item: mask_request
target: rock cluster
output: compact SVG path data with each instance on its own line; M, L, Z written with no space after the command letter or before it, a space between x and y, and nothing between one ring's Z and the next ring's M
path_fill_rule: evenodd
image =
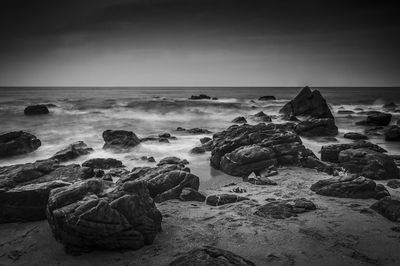
M31 134L23 131L15 131L7 133L0 135L0 157L8 157L10 156L24 154L32 152L39 148L41 145L41 141Z

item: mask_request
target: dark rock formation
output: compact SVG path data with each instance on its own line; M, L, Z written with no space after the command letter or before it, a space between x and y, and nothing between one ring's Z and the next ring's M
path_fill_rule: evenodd
M201 144L205 144L209 142L210 141L212 141L212 138L208 137L205 137L200 139Z
M196 96L198 95L193 95L188 99L193 100L200 100L207 99L211 99L211 97L207 95L203 94L199 94L201 95Z
M32 152L39 148L41 145L41 141L31 134L23 131L15 131L0 135L0 157L6 157L16 155L24 154Z
M387 186L393 189L395 189L400 188L400 180L391 180L387 182Z
M247 123L247 120L244 118L246 117L240 116L235 118L230 122L232 123L243 124Z
M375 144L371 143L367 141L361 141L363 140L352 143L346 144L335 144L324 146L322 146L321 151L321 160L324 161L335 163L339 163L339 153L344 150L350 149L367 148L374 151L381 152L381 153L386 152L386 150Z
M87 146L87 144L82 141L78 141L69 145L69 146L53 155L50 159L55 159L59 161L60 162L64 162L66 161L75 159L82 155L86 155L94 151L93 150L93 149Z
M386 197L381 199L377 202L373 204L370 208L374 210L383 216L390 220L394 222L399 222L400 220L400 201L396 199L390 197Z
M183 132L191 134L211 134L212 132L206 129L198 128L187 129L180 127L179 127L175 130L178 131Z
M277 185L277 183L276 182L271 180L267 177L263 176L257 176L254 174L252 174L244 180L252 184L257 185Z
M389 125L390 121L391 121L392 115L388 113L378 112L379 111L374 111L369 113L366 120L360 121L355 124L359 125L378 126L385 126Z
M272 118L263 112L261 111L257 113L253 115L252 114L252 118L257 121L264 122L272 122Z
M300 199L273 201L268 203L258 208L254 214L264 218L283 219L288 218L293 216L297 216L297 214L306 212L316 210L315 204L309 200L302 198L298 198Z
M122 162L116 159L110 158L95 158L85 161L86 162L82 163L82 166L87 167L89 167L95 169L107 169L123 167L123 166Z
M383 109L387 111L395 111L398 106L393 102L383 105Z
M90 179L83 182L79 182L67 187L55 189L51 191L47 208L47 218L55 238L64 245L66 252L74 254L99 249L110 249L114 250L137 249L152 243L156 235L161 229L161 223L162 217L149 195L145 182L126 182L121 186L117 186L107 189L107 183L98 179Z
M304 121L302 121L298 124L296 125L295 130L299 135L310 137L321 136L334 136L338 134L338 129L336 125L335 124L334 119L328 118L323 118L319 119L315 118L311 118Z
M389 195L389 193L383 185L377 184L372 180L364 177L346 176L347 177L333 178L321 180L317 182L311 186L311 190L321 195L328 196L343 198L350 198L365 199L369 198L380 199Z
M103 149L107 149L124 150L129 149L138 145L140 142L139 138L134 133L130 131L118 130L107 130L103 132L103 138L105 142Z
M181 193L179 197L180 200L185 201L198 201L203 202L206 200L206 196L201 193L198 191L192 188L186 187L188 188L183 188Z
M385 133L385 140L388 141L400 141L400 127L396 125L392 125Z
M166 157L160 160L157 166L160 166L169 164L180 165L185 165L190 163L185 159L181 159L177 157L171 156L173 157Z
M276 97L274 96L262 96L257 100L261 101L265 101L276 100Z
M329 118L333 119L334 118L326 101L318 90L311 91L311 89L306 85L301 91L295 98L286 104L284 106L279 112L289 117L292 116L309 116L313 118Z
M203 147L194 147L190 152L194 154L202 154L206 152L206 149Z
M218 195L214 195L208 196L206 200L206 204L213 206L218 206L227 204L234 203L246 200L249 200L249 198L243 197L237 195L231 194L220 194Z
M338 109L337 114L353 114L356 112L349 110L339 110Z
M46 105L33 105L26 107L24 110L24 114L27 115L38 115L49 114L49 111Z
M203 246L203 247L195 249L179 257L167 265L170 266L207 266L255 266L255 264L231 252L214 247L208 246Z
M347 132L349 133L345 133L343 137L348 139L357 140L365 140L369 138L367 136L360 133L354 132Z

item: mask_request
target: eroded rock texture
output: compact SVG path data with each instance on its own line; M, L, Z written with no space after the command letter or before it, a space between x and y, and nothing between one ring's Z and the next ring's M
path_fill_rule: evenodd
M11 132L0 135L0 158L29 153L34 151L41 146L41 141L31 134L23 131L14 131L16 132Z

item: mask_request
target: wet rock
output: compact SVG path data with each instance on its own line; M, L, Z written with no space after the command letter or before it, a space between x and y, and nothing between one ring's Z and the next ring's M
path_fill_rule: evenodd
M142 155L141 160L149 162L156 162L154 157L153 156L147 157L149 156L143 156Z
M389 125L390 121L391 121L392 115L388 113L379 112L377 111L373 111L368 114L367 119L362 121L356 122L357 125L379 126L385 126Z
M386 197L381 199L372 205L371 206L370 208L377 212L388 219L394 222L399 222L400 220L400 201L391 197Z
M105 142L103 149L125 150L128 149L132 148L140 144L140 141L138 137L134 133L130 131L118 130L107 130L103 132L103 138Z
M218 206L227 204L234 203L246 200L249 200L249 198L243 197L237 195L231 194L220 194L218 195L214 195L208 196L206 200L206 204L213 206Z
M180 200L185 201L196 201L203 202L206 200L206 196L204 195L200 192L192 188L186 187L188 188L183 188L181 193L179 197Z
M161 133L157 136L159 136L159 138L170 138L171 136L171 134L169 133Z
M180 127L179 127L175 130L177 131L184 132L190 134L211 134L212 132L206 129L198 128L187 129Z
M189 162L185 159L181 159L177 157L171 156L173 157L166 157L160 160L157 166L160 166L168 164L183 165L189 164Z
M400 188L400 180L391 180L387 182L387 186L393 189L395 189Z
M51 191L47 207L47 218L55 239L63 244L67 253L76 254L98 249L122 250L126 249L135 250L152 243L156 235L161 229L161 223L162 217L150 196L144 182L128 182L121 186L108 187L109 185L98 179L90 179L83 182L76 183L68 187L58 188Z
M311 190L321 195L328 196L343 198L348 198L365 199L369 198L380 199L389 195L389 193L383 185L377 184L372 180L364 177L346 176L347 177L333 178L322 180L317 182L311 186Z
M49 114L49 111L46 105L33 105L26 107L24 110L24 114L27 115L38 115Z
M205 148L203 147L195 147L189 151L193 154L202 154L206 152Z
M168 139L166 138L160 138L159 141L161 143L170 143Z
M281 219L289 218L295 216L300 213L309 212L307 211L317 210L315 205L312 201L302 198L298 198L300 199L273 201L268 203L258 208L254 214L258 216L266 218Z
M205 137L200 139L201 144L205 144L209 142L210 141L211 141L213 140L209 137Z
M66 161L75 159L82 155L86 155L94 151L93 150L93 149L87 146L87 144L82 141L78 141L69 145L69 146L53 155L50 159L55 159L59 161L60 162L64 162Z
M381 153L386 152L386 150L375 144L371 143L370 142L361 140L353 143L345 144L335 144L324 146L321 147L321 160L334 163L338 163L339 161L339 153L342 151L349 149L367 148L374 151L381 152Z
M384 132L385 127L371 127L373 128L369 128L365 129L364 133L370 135L375 136L382 136L383 134L383 130Z
M276 100L276 97L274 96L262 96L257 100L262 101L267 101Z
M210 246L202 246L204 247L194 249L191 251L179 257L167 265L170 266L185 266L189 265L194 266L208 265L213 266L221 265L228 266L255 266L255 264L229 251Z
M237 193L245 193L248 191L246 189L238 187L234 188L230 191L232 192Z
M279 112L289 117L292 116L309 116L313 118L329 118L333 119L334 118L326 101L318 90L311 91L311 89L306 85L301 91L295 98L286 104L284 106Z
M247 123L247 121L244 117L240 116L235 118L230 122L232 123L243 124Z
M188 99L193 100L198 100L211 99L211 97L207 95L203 94L199 94L201 95L193 95Z
M96 158L85 161L86 162L82 163L82 166L89 167L95 169L107 169L123 167L123 166L122 162L116 159L110 158Z
M354 132L347 132L349 133L345 133L343 137L348 139L357 140L364 140L368 139L368 137L360 133Z
M395 111L398 106L393 102L383 105L383 109L387 111Z
M385 133L385 140L388 141L400 141L400 127L396 125L392 125Z
M252 184L257 185L276 185L278 184L274 181L265 176L257 176L256 174L252 173L244 180ZM277 174L276 170L275 173Z
M321 136L334 136L338 134L338 129L336 125L335 124L334 119L328 118L322 118L320 119L312 118L304 121L302 121L298 124L296 125L295 130L299 135L310 137Z
M261 111L257 113L253 115L252 114L252 118L257 121L264 122L272 122L272 118L263 112Z
M337 114L353 114L356 112L349 110L339 110L338 109Z
M29 153L34 151L41 146L41 141L31 134L23 131L16 131L7 133L0 135L0 158Z

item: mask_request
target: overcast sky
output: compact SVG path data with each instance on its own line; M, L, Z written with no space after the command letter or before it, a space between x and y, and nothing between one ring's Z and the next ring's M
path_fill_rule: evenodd
M400 9L383 2L339 0L334 1L258 0L59 0L2 0L0 4L0 85L33 86L300 86L304 85L321 86L400 86Z

